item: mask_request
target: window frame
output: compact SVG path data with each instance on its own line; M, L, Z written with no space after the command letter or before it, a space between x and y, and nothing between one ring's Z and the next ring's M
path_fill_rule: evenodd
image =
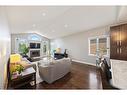
M36 34L32 34L28 36L28 40L30 41L34 41L32 42L36 41L41 42L41 40L42 40L40 36Z
M109 41L109 36L107 35L101 35L103 36L90 37L88 39L88 45L89 43L88 48L88 55L91 56L98 56L97 53L99 50L99 39L104 38L108 39L107 40L106 47L109 48L110 47L109 44L110 44ZM91 54L90 49L90 41L94 39L96 39L96 54ZM110 51L109 53L109 51L111 50L107 49L107 54L103 56L109 56Z
M96 39L96 46L97 46L97 38L95 37L91 37L87 40L89 41L89 45L88 50L89 48L89 54L87 55L92 56L96 56L96 54L92 54L90 51L90 41ZM96 48L97 48L97 47L96 47Z

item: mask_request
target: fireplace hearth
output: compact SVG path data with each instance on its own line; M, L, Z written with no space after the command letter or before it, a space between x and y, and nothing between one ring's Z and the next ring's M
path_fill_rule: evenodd
M30 57L40 57L40 50L30 50Z

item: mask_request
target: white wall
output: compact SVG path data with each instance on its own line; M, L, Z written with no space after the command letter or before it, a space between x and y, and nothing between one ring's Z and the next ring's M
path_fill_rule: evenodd
M3 89L6 82L5 83L6 75L6 69L5 69L10 53L10 34L8 24L7 22L5 9L2 7L0 7L0 89Z
M88 53L89 49L88 51L88 38L91 37L99 36L104 35L109 35L109 27L102 27L100 28L94 29L87 31L81 32L68 36L66 36L64 37L51 40L51 50L55 49L56 48L61 48L64 52L64 49L68 49L68 53L70 57L74 60L85 62L91 63L95 63L96 61L95 62L96 57L94 56L89 56Z

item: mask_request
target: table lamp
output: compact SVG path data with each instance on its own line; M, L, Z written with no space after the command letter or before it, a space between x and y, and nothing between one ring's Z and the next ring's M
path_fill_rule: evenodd
M10 57L10 68L11 78L13 79L14 78L18 78L16 77L21 74L19 74L19 69L17 69L21 67L19 63L21 62L21 58L20 54L11 54Z
M21 56L18 54L11 54L10 57L10 63L19 63L21 60Z
M57 48L56 51L57 53L61 53L61 48Z

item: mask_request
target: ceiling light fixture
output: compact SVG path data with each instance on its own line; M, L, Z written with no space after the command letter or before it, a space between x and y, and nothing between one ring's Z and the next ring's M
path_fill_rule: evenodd
M66 28L69 26L66 24L63 26Z
M36 27L36 24L33 24L32 27Z
M55 30L52 30L52 32L55 32Z
M42 12L42 16L46 16L46 13L44 12Z

